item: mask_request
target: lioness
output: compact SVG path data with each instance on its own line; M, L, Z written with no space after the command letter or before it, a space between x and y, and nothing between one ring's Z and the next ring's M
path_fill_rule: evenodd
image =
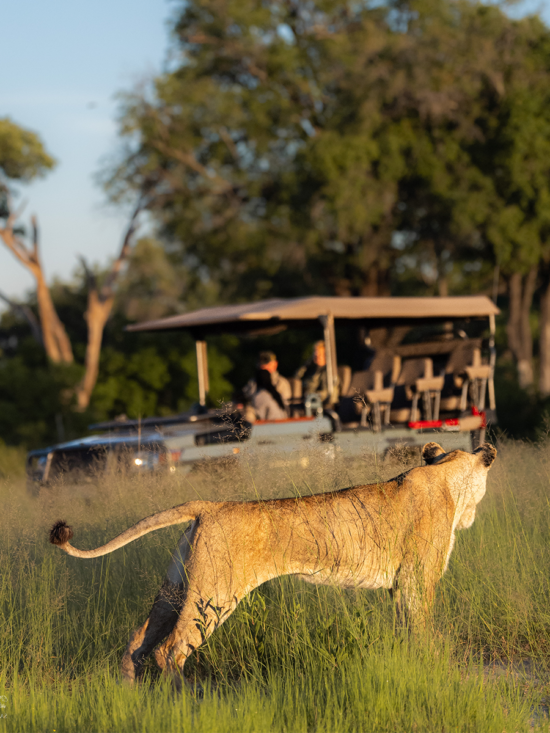
M471 454L457 449L447 454L437 443L427 443L422 453L426 466L414 468L387 482L353 487L331 493L271 501L231 502L194 501L147 517L103 546L89 551L78 550L69 544L73 531L62 521L51 529L50 540L71 555L86 558L102 556L154 530L172 525L192 521L179 543L148 619L132 636L122 662L123 677L131 681L140 674L144 660L160 644L154 655L161 668L180 677L187 658L232 612L243 597L265 581L283 575L295 575L311 583L334 584L349 588L387 588L393 593L399 612L415 623L423 623L434 596L435 584L447 567L456 531L473 525L477 504L485 494L487 473L496 456L496 448L486 443Z

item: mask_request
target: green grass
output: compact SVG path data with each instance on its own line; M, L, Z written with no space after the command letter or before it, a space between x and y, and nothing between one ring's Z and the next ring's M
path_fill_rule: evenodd
M16 470L0 478L0 696L5 708L0 710L0 731L240 731L511 731L549 730L546 708L550 693L550 445L508 444L501 448L473 528L459 533L448 571L438 586L433 632L412 637L397 627L387 592L352 592L309 585L288 577L270 582L249 596L186 665L186 674L195 688L177 695L149 663L144 684L131 690L120 683L118 665L129 635L146 617L181 529L173 528L153 533L107 557L87 561L69 557L47 544L47 528L60 517L74 525L76 546L89 547L102 543L144 515L191 498L246 498L307 493L395 475L404 468L396 460L376 463L369 455L351 465L342 455L330 461L319 447L289 466L202 467L188 476L112 477L81 486L61 485L32 500Z
M25 469L25 463L24 465L26 451L22 448L6 446L4 442L0 438L0 480L15 479L20 478L24 475Z

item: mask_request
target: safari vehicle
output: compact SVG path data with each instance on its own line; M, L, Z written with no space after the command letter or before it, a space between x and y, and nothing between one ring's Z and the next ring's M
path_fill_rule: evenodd
M128 331L188 331L195 338L199 391L197 409L171 417L107 422L89 427L100 434L28 453L28 477L36 483L48 482L66 472L85 473L122 463L135 472L161 468L172 472L188 469L200 461L262 453L262 446L269 446L269 453L291 453L304 440L323 441L335 449L356 453L368 450L384 452L397 446L419 446L435 437L446 449L469 448L482 442L488 424L497 422L493 376L495 363L495 317L500 310L485 296L460 297L384 297L378 298L332 297L307 297L296 299L275 299L249 304L215 307L129 326ZM246 422L242 404L232 404L216 410L206 408L209 387L207 339L217 334L230 333L245 337L276 334L288 329L311 329L317 327L325 343L328 392L334 398L323 404L317 394L302 394L302 381L291 378L292 398L287 419ZM337 346L349 356L353 364L339 364Z

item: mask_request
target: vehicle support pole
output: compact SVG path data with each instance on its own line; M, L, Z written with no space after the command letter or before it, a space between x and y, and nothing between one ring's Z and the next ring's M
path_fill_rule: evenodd
M494 380L494 372L496 360L495 335L495 315L489 315L490 329L490 339L489 341L490 357L491 374L488 383L489 408L493 411L496 407Z
M331 403L335 394L335 390L337 382L337 360L335 334L334 323L334 319L332 313L319 318L324 330L324 337L326 356L327 382L329 397Z
M206 405L206 396L209 390L208 366L207 347L206 341L202 340L196 340L197 369L199 390L199 403L202 407Z

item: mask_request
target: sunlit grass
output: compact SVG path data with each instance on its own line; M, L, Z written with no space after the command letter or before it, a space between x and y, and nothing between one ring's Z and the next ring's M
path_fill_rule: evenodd
M0 478L0 627L0 696L5 708L0 709L0 731L403 731L509 731L549 729L545 709L550 693L550 457L547 445L506 444L489 475L488 490L472 529L459 533L448 571L438 587L433 630L425 636L410 636L398 628L388 594L312 586L290 578L274 580L249 596L229 619L186 664L190 688L178 696L157 673L153 663L148 664L145 683L132 690L120 684L118 666L130 632L146 618L181 528L157 531L111 555L86 562L66 555L47 544L47 529L55 519L64 518L75 527L74 544L85 548L101 544L146 514L192 498L237 499L310 493L391 476L403 470L398 461L374 461L370 455L351 464L343 455L333 459L312 447L307 460L272 468L246 464L199 469L188 476L109 477L78 487L67 484L42 491L37 499L27 495L23 478Z

